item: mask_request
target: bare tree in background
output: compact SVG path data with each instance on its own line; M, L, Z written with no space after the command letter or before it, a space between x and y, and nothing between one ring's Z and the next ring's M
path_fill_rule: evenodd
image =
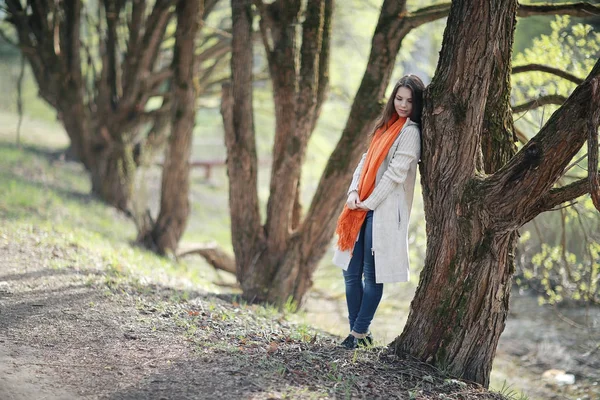
M171 107L168 82L173 73L169 61L170 50L165 48L166 32L174 11L175 0L100 0L95 9L93 4L76 0L55 1L49 0L32 0L25 3L19 0L6 0L7 21L15 28L19 46L31 66L41 97L54 107L70 139L72 152L85 166L90 173L93 192L106 202L124 211L130 211L133 178L139 164L161 149L167 140ZM205 19L218 0L207 0L201 18ZM223 55L213 50L224 46L207 47L217 56ZM152 98L158 105L151 109L150 102Z
M306 5L305 18L301 23L301 0L279 0L269 4L258 1L254 3L260 15L260 29L267 56L275 105L275 138L269 199L265 226L261 223L257 190L257 164L252 101L253 19L252 2L232 0L233 35L231 64L233 77L231 86L227 85L223 88L222 111L225 126L232 226L232 236L238 276L246 298L261 301L283 302L294 292L301 297L310 285L310 269L316 265L317 258L306 269L300 251L302 223L300 219L299 182L308 139L313 131L324 100L328 82L328 70L333 0L309 0Z

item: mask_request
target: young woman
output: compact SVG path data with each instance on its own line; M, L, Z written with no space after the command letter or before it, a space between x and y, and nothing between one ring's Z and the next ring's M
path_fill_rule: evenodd
M416 75L406 75L397 82L376 126L367 152L363 156L354 173L348 192L347 202L338 220L336 231L338 238L333 263L343 268L350 327L350 333L341 345L349 349L371 345L373 340L369 332L369 327L382 296L383 283L409 281L408 234L408 225L413 198L417 165L420 155L420 127L424 84Z

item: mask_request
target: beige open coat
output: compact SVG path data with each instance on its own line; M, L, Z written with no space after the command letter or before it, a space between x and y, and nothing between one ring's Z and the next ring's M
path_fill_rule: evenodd
M408 228L414 193L417 165L420 155L420 130L419 125L408 119L377 172L375 188L370 196L363 201L364 205L373 210L373 249L375 261L376 283L403 282L409 281ZM351 259L351 251L340 251L336 246L333 263L346 271ZM365 152L354 172L352 182L347 193L358 190L359 180L366 156Z

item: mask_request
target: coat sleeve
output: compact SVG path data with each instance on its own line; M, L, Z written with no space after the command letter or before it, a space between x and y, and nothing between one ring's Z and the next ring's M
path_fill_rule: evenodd
M358 191L358 189L360 177L366 157L367 153L365 152L362 156L360 161L353 174L353 178L348 190L347 194L349 194L353 191Z
M399 143L388 167L377 184L369 197L361 203L372 210L376 209L379 205L393 190L397 185L403 183L406 179L408 171L412 163L420 157L420 130L415 126L411 126L401 133L401 137Z

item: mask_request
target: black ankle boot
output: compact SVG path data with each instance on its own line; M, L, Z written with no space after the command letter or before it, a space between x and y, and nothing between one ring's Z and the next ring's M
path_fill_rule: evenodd
M365 338L359 339L357 339L357 342L358 346L365 347L369 347L373 346L373 338L371 334L372 333L368 333Z
M344 341L339 344L346 349L355 349L359 347L371 347L373 344L373 337L369 332L365 338L356 338L354 335L350 334L348 336Z
M350 334L349 334L345 340L340 343L340 347L341 346L347 349L354 349L358 348L358 340L354 335Z

